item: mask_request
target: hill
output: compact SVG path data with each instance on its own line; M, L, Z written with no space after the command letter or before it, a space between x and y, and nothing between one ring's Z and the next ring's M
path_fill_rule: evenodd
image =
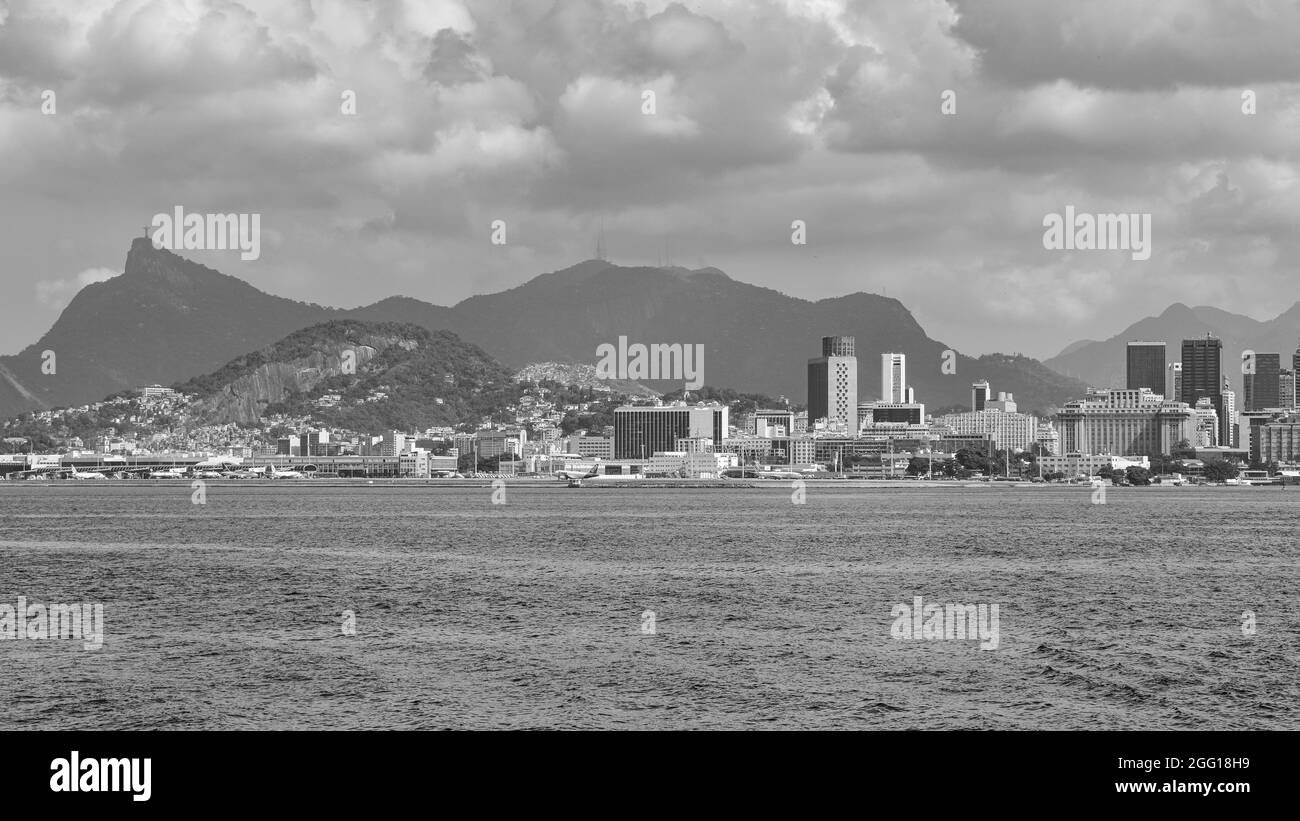
M510 373L475 346L465 343L449 332L428 330L409 323L368 323L351 320L336 320L302 329L267 347L239 357L209 375L176 385L190 400L187 415L193 425L254 424L267 415L309 416L327 426L360 431L414 430L478 419L517 401L520 393Z
M16 356L0 358L0 418L31 409L84 404L141 384L171 384L213 372L249 351L259 350L299 329L334 320L410 323L430 331L449 331L515 371L539 362L594 366L598 347L627 337L630 343L703 345L703 383L806 401L806 361L819 353L822 335L847 334L857 337L860 399L878 398L878 354L898 351L908 355L908 379L919 400L933 407L969 403L970 382L985 377L996 391L1013 392L1024 411L1044 410L1080 394L1086 386L1022 356L988 355L977 359L955 353L956 373L941 370L948 345L929 336L898 300L862 292L813 302L735 280L716 269L627 267L593 259L495 294L474 296L449 309L406 297L391 297L361 308L339 310L277 297L137 238L131 245L123 275L82 289L43 338ZM57 354L56 374L41 374L41 353L48 348ZM683 380L643 381L646 386L662 393L681 389Z

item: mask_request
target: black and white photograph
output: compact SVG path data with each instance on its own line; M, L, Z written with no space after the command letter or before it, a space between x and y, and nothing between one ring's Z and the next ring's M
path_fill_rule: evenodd
M1238 811L1285 732L1300 727L1300 2L1265 0L0 0L0 731L9 750L33 744L19 782L54 805L134 807L187 799L172 752L223 738L255 757L341 744L502 745L534 735L391 731L561 731L570 738L727 739L739 749L803 731L865 731L853 747L951 750L987 737L1025 768L1075 758L1096 776L1053 791L1125 806L1127 792L1179 794Z

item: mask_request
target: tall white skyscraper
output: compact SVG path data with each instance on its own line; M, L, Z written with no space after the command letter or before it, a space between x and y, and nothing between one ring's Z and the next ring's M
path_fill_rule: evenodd
M881 402L904 403L908 401L907 394L905 354L897 353L881 353Z

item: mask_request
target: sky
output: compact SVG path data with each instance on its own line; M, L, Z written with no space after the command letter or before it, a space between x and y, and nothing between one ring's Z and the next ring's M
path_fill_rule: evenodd
M244 261L238 251L183 251L185 255L279 296L349 308L399 293L447 306L474 294L500 291L592 257L600 226L613 263L717 266L733 278L812 300L864 291L899 298L933 337L973 355L1002 350L1046 358L1079 338L1105 338L1175 302L1207 304L1266 320L1300 300L1296 222L1300 214L1300 3L1200 0L1049 2L1038 0L727 0L681 3L580 0L354 0L0 0L0 281L5 295L0 354L34 343L81 287L120 274L130 242L160 212L260 214L260 256ZM1128 250L1044 248L1044 219L1069 207L1078 213L1150 215L1150 257L1137 260Z

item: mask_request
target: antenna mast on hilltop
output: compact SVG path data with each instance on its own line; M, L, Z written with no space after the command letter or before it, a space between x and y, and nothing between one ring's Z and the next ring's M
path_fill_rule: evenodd
M603 217L601 217L596 244L596 259L607 262L604 238Z

